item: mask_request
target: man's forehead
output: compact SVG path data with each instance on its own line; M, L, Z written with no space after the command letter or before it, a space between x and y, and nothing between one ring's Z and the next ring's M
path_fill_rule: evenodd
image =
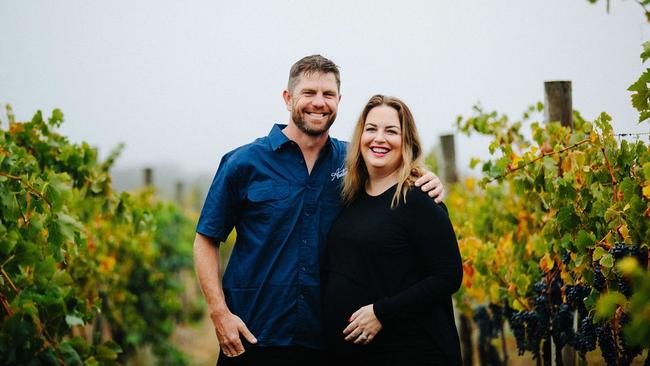
M334 73L329 72L327 73L319 71L311 71L313 72L305 71L307 72L303 72L300 76L300 81L330 81L336 83L336 77Z

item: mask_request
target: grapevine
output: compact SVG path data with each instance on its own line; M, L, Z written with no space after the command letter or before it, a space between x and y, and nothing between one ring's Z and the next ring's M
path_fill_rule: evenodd
M30 122L16 122L8 108L9 128L0 132L0 364L7 365L109 365L122 363L140 347L149 345L161 363L184 364L186 359L167 342L174 324L185 319L180 300L183 289L176 274L191 267L190 243L193 233L191 221L176 207L155 200L151 190L118 194L112 190L109 168L119 152L114 152L106 162L98 162L96 150L85 143L73 144L55 131L63 121L63 114L57 109L47 121L38 111Z

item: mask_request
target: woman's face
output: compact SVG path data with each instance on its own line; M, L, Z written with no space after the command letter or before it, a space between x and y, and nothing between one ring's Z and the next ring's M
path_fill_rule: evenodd
M380 105L370 110L367 116L364 124L360 142L361 152L363 158L370 175L386 175L391 173L398 169L402 162L402 132L400 124L398 112L391 107L384 105Z

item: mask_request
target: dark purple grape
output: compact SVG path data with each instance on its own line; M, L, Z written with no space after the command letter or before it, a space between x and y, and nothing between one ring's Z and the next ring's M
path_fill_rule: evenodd
M596 336L596 330L591 316L587 316L582 319L580 323L578 332L577 337L577 346L578 351L584 355L587 351L588 352L595 350L597 337Z
M609 322L606 322L596 328L596 332L598 339L598 344L600 348L602 355L608 366L614 365L618 365L617 351L612 332L611 327Z
M560 306L563 302L562 293L562 288L564 284L559 275L554 277L549 288L548 295L552 305L556 306Z
M600 265L595 265L594 267L593 286L594 288L600 292L601 292L605 289L606 285L606 280L601 270Z
M562 263L566 265L568 265L571 261L571 257L570 252L565 252L562 256Z
M547 289L546 281L543 279L534 284L533 287L534 292L539 295L545 293Z
M622 276L621 275L617 275L617 281L618 291L624 295L628 298L632 295L632 289L629 283L629 281Z
M526 339L525 316L525 312L519 311L521 312L512 312L508 319L510 328L515 338L519 356L523 355L526 349Z
M626 360L629 365L635 358L642 353L642 348L638 346L630 346L625 337L623 330L626 325L630 322L630 317L628 313L624 312L621 315L619 322L620 325L617 333L620 349L622 349L625 355Z
M567 344L572 344L574 336L573 325L573 312L568 304L563 304L558 307L558 310L553 319L552 330L552 334L558 348L560 348Z
M625 243L617 242L611 250L610 248L610 252L615 260L617 260L624 257L628 255L628 249Z

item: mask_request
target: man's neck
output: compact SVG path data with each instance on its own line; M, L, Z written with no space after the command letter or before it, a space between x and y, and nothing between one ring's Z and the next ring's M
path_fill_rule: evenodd
M327 141L328 135L328 131L319 136L311 136L306 134L295 126L293 123L289 123L282 131L288 138L296 143L300 148L303 154L311 154L318 153L323 147Z

